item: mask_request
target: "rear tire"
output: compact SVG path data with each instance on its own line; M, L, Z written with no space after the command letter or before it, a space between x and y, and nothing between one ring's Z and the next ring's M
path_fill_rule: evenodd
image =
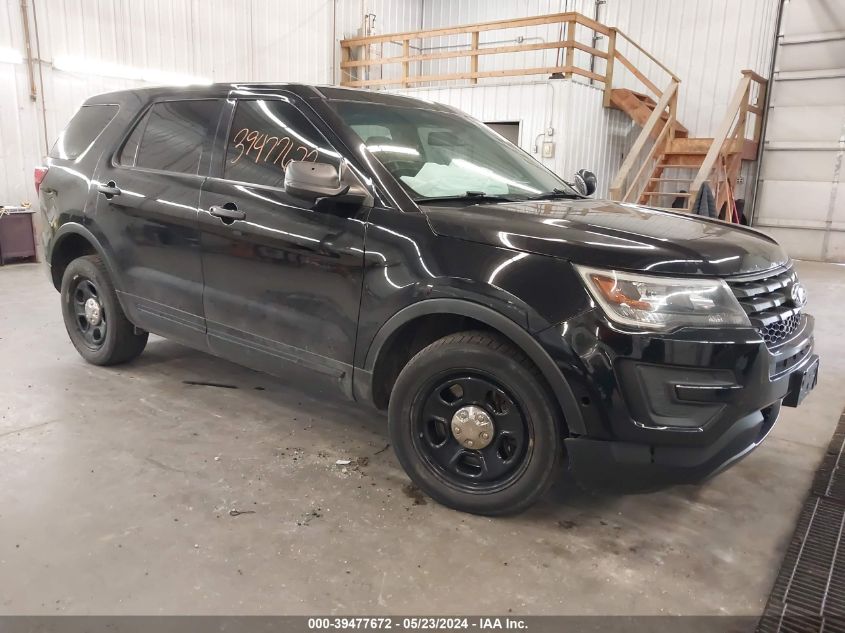
M81 356L90 363L103 366L119 364L132 360L142 353L148 340L148 332L137 333L134 326L125 316L106 268L99 256L90 255L74 259L67 267L62 278L61 293L62 310L65 326L71 341Z
M525 510L546 492L557 476L563 458L562 427L555 403L540 372L522 352L507 340L486 332L472 331L449 335L431 344L416 354L400 372L391 394L388 413L390 438L399 460L414 484L440 503L458 510L483 515L511 514Z

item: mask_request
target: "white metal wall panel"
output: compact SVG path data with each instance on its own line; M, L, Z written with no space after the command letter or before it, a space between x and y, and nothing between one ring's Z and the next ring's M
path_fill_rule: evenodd
M617 26L680 77L679 118L697 136L709 136L715 132L740 78L740 71L747 68L764 75L768 73L776 18L778 0L608 0L598 8L599 21L610 26ZM435 28L453 25L568 11L576 11L591 17L596 16L596 3L590 0L425 0L423 18L424 28ZM551 65L555 63L556 51L536 51L529 53L494 55L479 58L479 70ZM620 39L618 48L660 88L668 83L668 76L644 55ZM559 25L524 28L521 32L527 42L560 40ZM467 70L467 59L426 61L426 72L454 73ZM614 85L643 91L643 86L620 64L616 64ZM488 31L481 36L481 45L506 44L503 40L516 38L520 31ZM428 46L465 48L469 37L461 35L430 39ZM590 55L578 51L575 62L582 67L589 65ZM588 44L593 32L579 26L579 40ZM596 69L603 72L604 60L595 59ZM606 50L607 43L599 40L598 47ZM536 76L525 80L536 81ZM575 78L585 83L590 80Z
M347 31L360 25L363 7L373 5L380 13L390 6L398 23L390 24L392 31L405 28L405 21L419 15L420 0L390 3L386 0L308 0L62 0L30 0L30 28L35 46L34 11L37 21L44 95L37 80L38 102L30 101L26 65L0 63L0 205L33 200L32 169L82 102L91 95L144 85L141 81L98 74L97 66L111 64L185 74L217 81L297 81L322 84L334 83L339 56L337 41ZM24 55L22 23L19 0L8 0L0 5L0 47L12 48ZM87 61L86 72L68 72L53 65L66 56Z
M842 176L845 159L845 5L837 0L790 0L785 7L765 137L754 223L783 243L793 257L845 262L845 189Z

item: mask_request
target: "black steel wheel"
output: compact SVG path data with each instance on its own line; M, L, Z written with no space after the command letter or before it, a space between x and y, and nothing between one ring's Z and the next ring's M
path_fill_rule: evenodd
M100 257L92 254L75 259L69 263L63 274L61 292L64 323L70 339L81 356L90 363L98 365L111 365L126 362L135 358L144 350L149 334L137 330L124 314L108 272Z
M108 318L101 302L97 287L91 279L80 276L73 280L73 284L67 298L73 303L69 308L73 311L78 331L85 343L93 350L100 349L105 341L108 325Z
M450 485L470 491L491 491L508 485L526 463L531 446L533 433L517 402L493 377L463 373L435 380L427 395L421 389L421 398L412 415L415 424L414 445L418 452L439 474ZM473 430L477 431L473 437L467 437ZM469 427L468 431L461 431L464 426Z
M437 501L455 509L480 514L495 515L519 512L534 503L552 484L562 461L562 440L564 429L557 407L540 372L520 349L492 332L460 332L436 341L419 352L402 368L391 393L388 415L391 442L400 462L414 483Z

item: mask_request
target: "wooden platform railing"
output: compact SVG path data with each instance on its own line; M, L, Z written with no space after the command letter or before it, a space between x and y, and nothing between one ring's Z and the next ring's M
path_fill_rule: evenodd
M767 80L752 70L743 70L741 79L711 145L691 186L687 208L691 208L703 183L708 180L715 189L716 208L720 209L724 202L732 199L732 190L741 169L741 160L754 160L760 143L767 86ZM749 115L754 116L754 124L749 136Z
M474 85L479 79L558 74L568 78L576 75L604 84L604 105L609 106L616 60L626 68L658 100L662 94L654 80L634 64L619 46L624 43L641 52L670 78L679 82L678 77L619 29L602 24L580 13L567 12L562 13L441 28L350 38L341 41L341 86L374 88L392 86L409 87L414 85L465 80ZM503 32L521 30L512 37L523 36L525 27L561 24L559 40L484 47L479 34L491 31ZM555 50L555 64L531 67L519 67L491 70L479 70L479 58L496 55L522 53L544 50ZM466 59L465 70L454 72L421 72L422 65L417 63L449 59ZM424 42L433 38L465 35L467 42L434 52L425 52ZM605 61L603 70L583 68L576 63L576 50ZM383 46L401 47L402 55L373 55L373 46ZM380 67L382 77L370 78L370 70ZM593 45L598 39L607 43L605 51ZM579 35L589 34L590 44L579 41ZM421 52L412 54L411 48L417 48ZM393 75L385 78L385 72Z

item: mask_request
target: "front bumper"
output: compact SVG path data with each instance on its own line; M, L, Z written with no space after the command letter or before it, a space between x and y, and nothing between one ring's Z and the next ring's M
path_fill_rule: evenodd
M564 324L542 332L539 338L564 374L580 405L579 428L571 429L565 444L570 468L578 481L588 487L646 491L666 484L699 482L738 461L761 443L775 423L782 401L794 388L793 375L803 372L818 360L814 352L812 315L803 315L799 326L789 339L770 350L753 328L729 330L683 330L665 335L621 331L594 309Z

